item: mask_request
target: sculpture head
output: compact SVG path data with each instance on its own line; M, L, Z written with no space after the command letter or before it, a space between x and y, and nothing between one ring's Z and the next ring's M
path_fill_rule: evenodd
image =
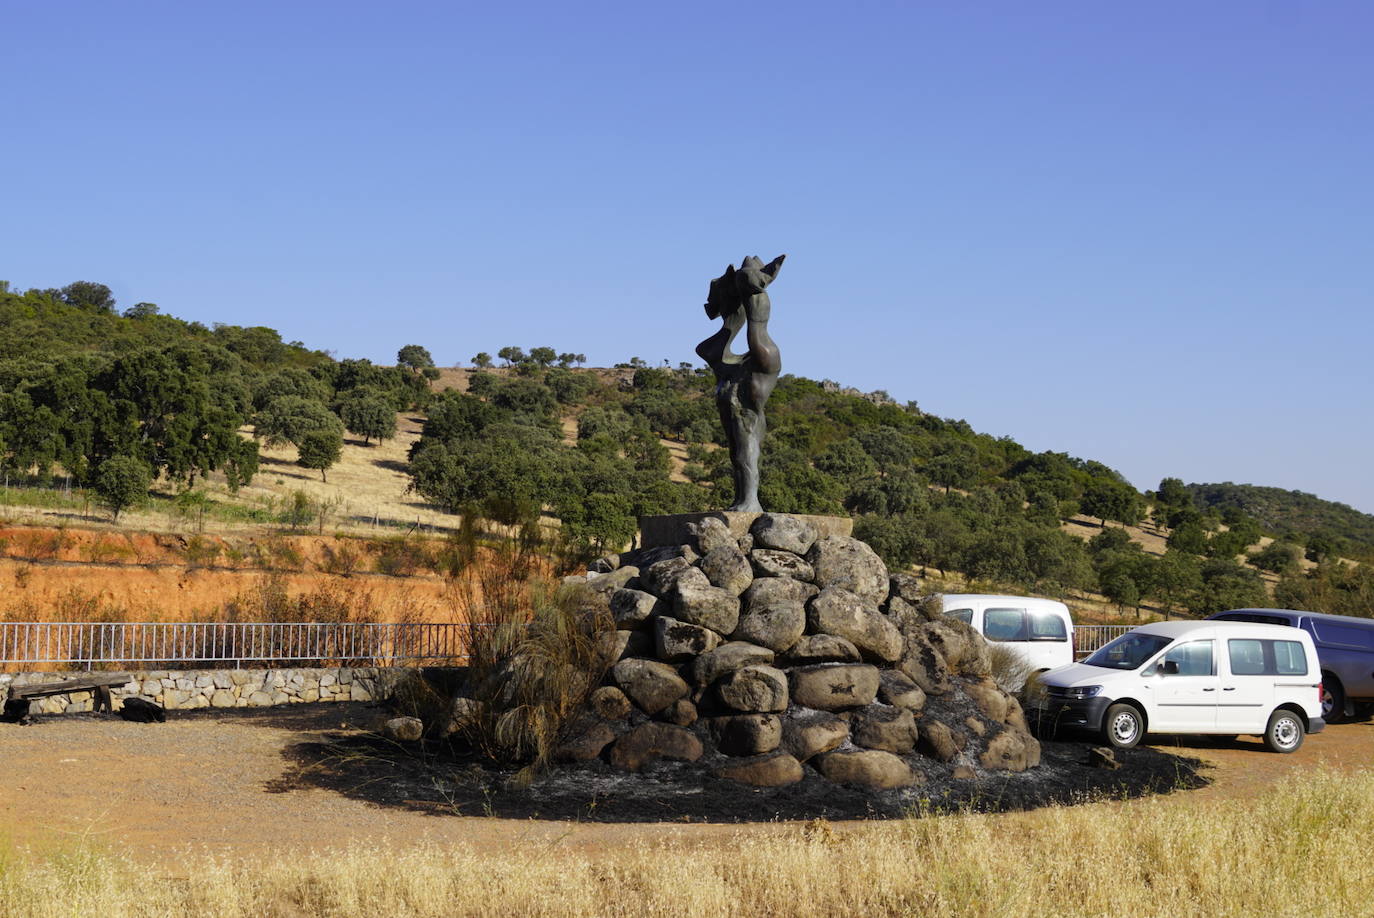
M719 277L710 282L707 301L704 306L708 318L714 319L730 315L742 307L745 298L762 293L777 275L786 256L780 255L765 265L758 256L748 256L743 259L738 270L732 265Z
M786 256L780 255L766 265L756 256L749 256L743 259L740 269L735 274L736 285L742 298L761 293L775 278Z

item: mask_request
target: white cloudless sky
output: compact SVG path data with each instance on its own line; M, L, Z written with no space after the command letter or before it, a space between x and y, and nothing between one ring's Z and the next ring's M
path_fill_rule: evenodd
M585 353L592 364L694 360L693 345L713 330L701 309L708 280L745 254L789 256L771 294L785 371L878 390L992 434L1109 463L1144 490L1165 476L1295 487L1372 512L1374 285L1374 6L1362 2L697 4L1 2L0 104L8 139L0 153L0 275L21 290L91 279L111 285L122 307L147 300L184 319L273 327L312 346L389 363L404 343L423 343L444 366L511 344Z

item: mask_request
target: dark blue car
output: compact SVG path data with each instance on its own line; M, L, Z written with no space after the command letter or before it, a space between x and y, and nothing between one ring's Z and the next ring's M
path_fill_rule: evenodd
M1353 717L1357 712L1367 717L1374 702L1374 620L1362 618L1283 609L1236 609L1213 614L1210 619L1276 624L1302 628L1312 635L1321 664L1323 719L1329 723Z

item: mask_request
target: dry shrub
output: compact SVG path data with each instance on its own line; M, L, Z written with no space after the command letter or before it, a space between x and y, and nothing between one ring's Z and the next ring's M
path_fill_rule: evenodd
M1018 650L1006 644L989 640L988 646L991 675L995 683L1004 691L1014 694L1020 692L1033 672L1033 666Z
M435 563L424 540L410 535L370 540L369 547L375 556L375 564L377 572L388 575L402 577L412 575L421 569L434 567Z
M597 635L614 627L607 611L587 598L583 587L559 587L553 579L536 571L542 564L516 542L496 550L466 583L469 590L480 590L480 601L469 594L465 619L469 672L469 694L476 703L475 711L460 726L460 733L473 747L497 762L526 764L519 778L527 781L548 763L563 726L603 676L606 664L598 650Z
M321 560L319 564L321 570L327 573L344 577L348 577L358 569L362 559L362 555L355 546L346 540L341 540L335 544L325 543L321 545Z
M221 547L218 542L200 535L193 535L182 551L188 567L192 570L212 566L221 553Z

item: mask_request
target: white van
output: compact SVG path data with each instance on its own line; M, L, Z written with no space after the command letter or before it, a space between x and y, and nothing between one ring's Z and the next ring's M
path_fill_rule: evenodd
M990 642L997 642L1012 648L1025 659L1032 674L1073 662L1072 621L1067 607L1061 602L1039 598L1002 595L967 594L942 594L943 612L970 625Z
M1326 724L1321 716L1320 664L1311 636L1303 630L1276 625L1205 620L1159 623L1138 627L1109 643L1083 661L1053 670L1040 678L1046 693L1027 712L1043 731L1069 726L1100 732L1104 741L1118 748L1134 747L1147 732L1184 734L1263 735L1266 745L1275 752L1293 752L1303 743L1304 734L1320 732Z

